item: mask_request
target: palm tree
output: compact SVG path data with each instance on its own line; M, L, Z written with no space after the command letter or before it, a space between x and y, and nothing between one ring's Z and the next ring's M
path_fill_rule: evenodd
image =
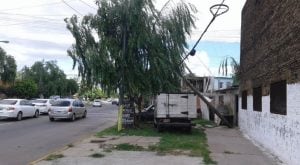
M225 57L221 62L219 66L219 74L221 74L226 76L228 75L228 71L229 69L227 68L231 67L233 80L233 85L237 85L239 84L240 72L240 65L233 57L227 56L229 57Z

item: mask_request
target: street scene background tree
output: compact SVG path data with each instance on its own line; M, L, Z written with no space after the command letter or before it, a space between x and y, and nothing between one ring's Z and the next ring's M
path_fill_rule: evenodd
M25 66L21 71L20 75L20 79L23 80L31 80L37 84L37 93L36 97L48 97L52 95L67 96L71 96L75 94L78 90L79 86L78 88L77 82L73 79L67 79L65 74L57 65L55 61L37 61L30 67Z
M17 66L15 60L13 56L9 55L0 47L0 80L5 84L9 83L13 83L15 79L17 70Z

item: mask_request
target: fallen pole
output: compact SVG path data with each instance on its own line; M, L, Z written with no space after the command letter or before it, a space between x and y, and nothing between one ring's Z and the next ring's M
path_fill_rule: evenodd
M181 74L178 74L186 83L195 93L198 96L206 103L209 108L209 111L215 114L220 118L223 123L224 121L224 124L230 128L234 127L229 123L227 119L225 119L223 115L206 99L187 79Z

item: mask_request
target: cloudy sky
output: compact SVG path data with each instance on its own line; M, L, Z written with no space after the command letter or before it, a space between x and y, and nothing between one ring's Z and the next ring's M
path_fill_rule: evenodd
M6 40L11 43L7 44L0 42L0 46L9 54L14 56L17 62L18 70L22 69L25 65L30 66L36 61L47 60L56 60L59 67L65 71L67 75L77 74L77 70L72 70L72 60L67 55L66 51L74 41L63 20L64 18L72 16L74 14L80 16L90 13L95 13L97 7L93 0L25 0L1 0L0 11L0 41ZM225 4L229 6L229 10L226 14L219 16L211 26L199 44L196 48L197 52L196 55L188 59L188 65L192 71L199 76L218 75L217 69L220 62L225 56L231 56L239 60L240 25L241 21L241 10L246 0L225 0ZM196 26L188 42L191 48L192 47L213 16L209 12L210 6L223 2L220 0L184 0L197 6L198 13L196 15L197 19ZM156 0L156 6L159 10L167 0Z

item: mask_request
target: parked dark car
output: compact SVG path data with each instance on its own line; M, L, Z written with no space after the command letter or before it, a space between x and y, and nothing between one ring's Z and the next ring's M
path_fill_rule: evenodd
M142 121L154 121L154 114L155 106L153 105L151 105L149 106L143 110L142 111L139 115L140 115L141 122Z

